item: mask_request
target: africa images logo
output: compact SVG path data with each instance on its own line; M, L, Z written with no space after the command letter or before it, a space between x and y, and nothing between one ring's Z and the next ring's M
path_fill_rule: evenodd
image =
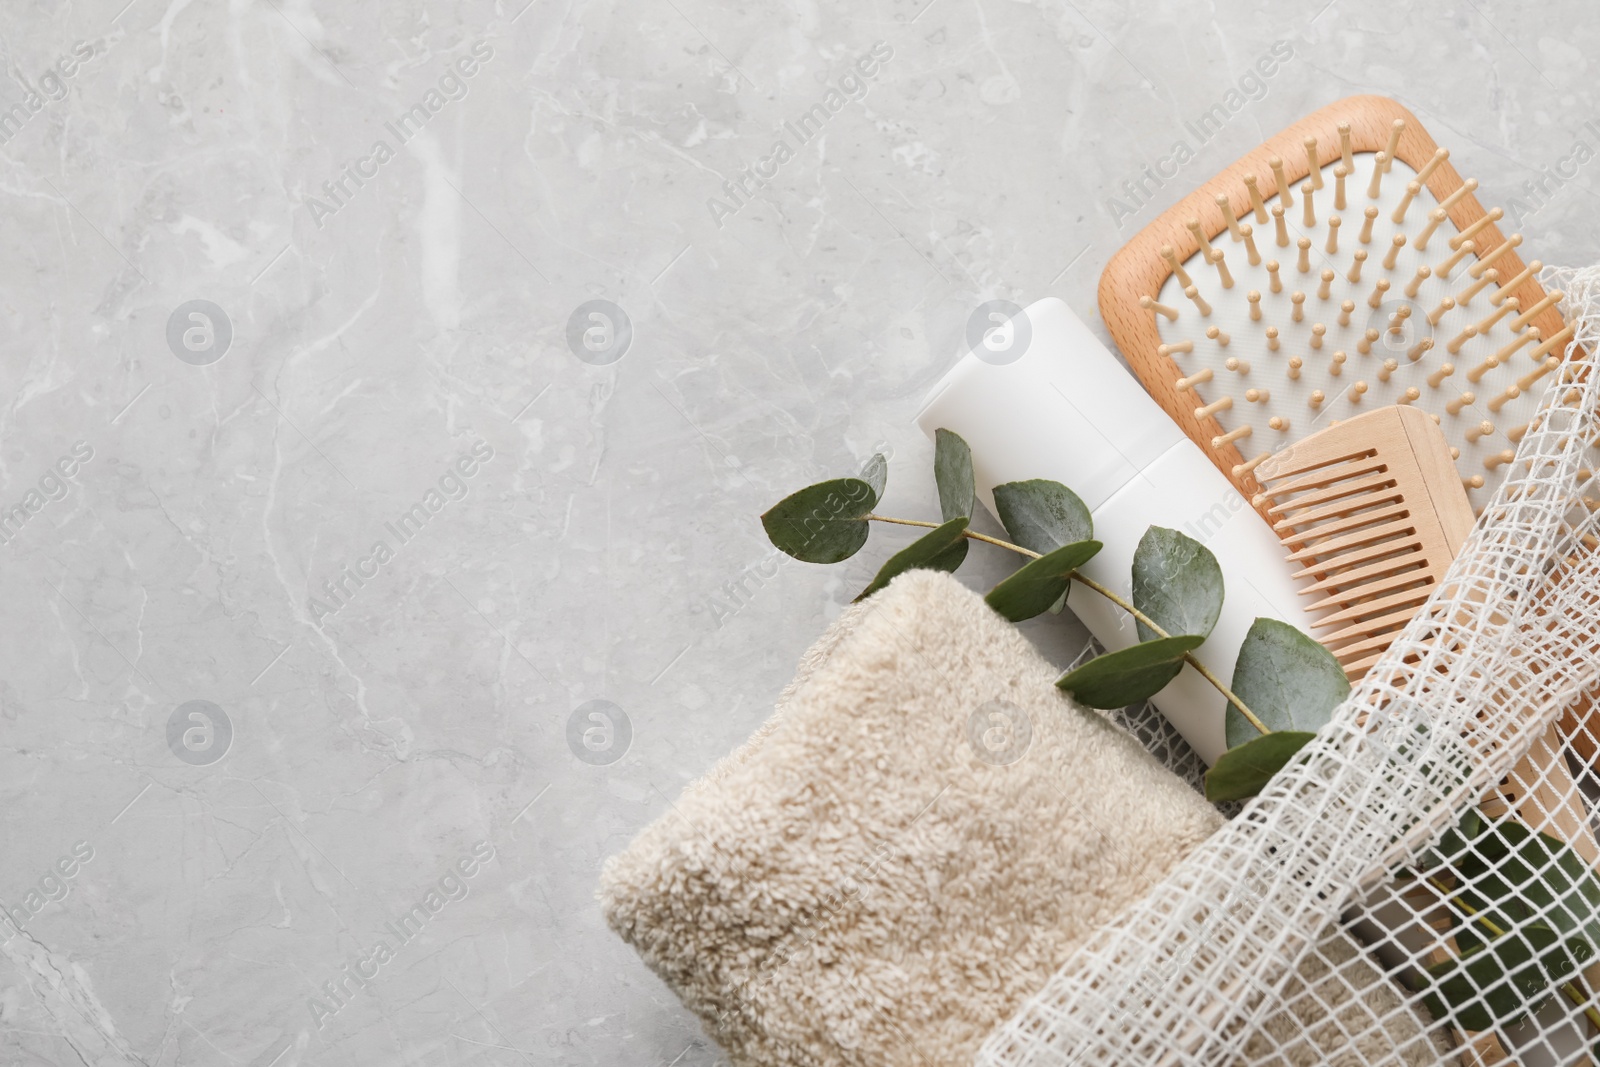
M471 45L470 54L456 59L418 101L383 126L402 146L422 131L424 126L449 103L464 99L469 93L469 82L494 55L493 47L483 40ZM346 164L338 174L321 184L324 200L312 195L306 198L305 203L318 229L322 229L325 219L338 213L369 180L376 178L381 167L396 157L395 149L385 140L380 138L374 142L368 154Z
M764 158L743 168L735 179L724 182L721 191L726 199L708 198L707 207L720 230L725 219L736 214L754 197L755 191L765 187L784 165L796 156L788 137L803 145L820 136L827 122L842 110L849 100L859 101L865 98L872 80L894 54L893 48L885 42L879 41L854 61L853 68L838 78L835 86L830 86L821 101L800 114L794 122L785 121L781 127L785 134L773 143L770 153Z
M36 77L37 86L15 72L11 77L27 91L22 99L8 107L0 106L0 144L8 144L37 115L50 105L65 99L68 94L67 81L73 78L87 62L105 51L105 39L95 42L101 46L98 53L94 45L81 40L76 42L69 54L60 55L55 64Z
M75 484L74 477L95 455L93 448L86 441L78 440L72 447L70 453L61 455L38 479L36 487L29 487L18 501L10 506L0 505L0 544L9 545L20 533L25 524L47 506L68 496Z
M470 853L459 858L405 910L382 926L382 935L373 942L370 949L349 959L320 986L319 994L307 998L307 1006L318 1031L379 977L385 968L399 956L400 950L417 940L448 905L465 899L471 894L472 880L498 855L493 845L485 839L472 846Z
M437 481L437 487L430 486L416 503L393 520L384 522L384 530L394 539L378 538L365 556L360 557L352 564L343 565L335 577L325 580L322 586L326 601L313 596L308 598L307 609L315 625L322 626L325 620L338 614L366 584L376 578L396 557L399 549L419 536L427 524L450 504L464 500L471 491L471 481L497 454L487 441L479 440L474 443L469 451L460 455Z

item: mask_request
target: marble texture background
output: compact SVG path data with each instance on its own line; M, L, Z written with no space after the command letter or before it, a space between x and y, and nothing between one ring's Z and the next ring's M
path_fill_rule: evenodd
M1507 202L1596 137L1595 15L1577 0L1525 8L1482 0L1414 8L1369 0L1233 5L914 0L745 5L708 0L343 4L320 0L99 0L86 4L11 3L0 31L0 231L0 504L14 519L0 545L1 900L14 916L0 943L0 1063L271 1065L622 1064L706 1067L720 1055L668 992L602 924L592 897L599 865L762 720L800 653L901 539L890 531L848 566L777 565L755 517L786 492L892 450L887 511L935 515L928 446L910 420L981 300L1059 295L1090 319L1099 266L1141 224L1264 136L1323 104L1356 92L1391 94L1415 111L1491 204ZM1522 219L1530 257L1576 265L1595 255L1595 170L1584 162ZM1293 53L1150 201L1127 214L1110 203L1278 42ZM772 170L774 141L876 46L887 51L866 87ZM568 342L573 311L596 299L623 309L633 336L614 362ZM432 889L440 908L382 964L360 961ZM737 212L707 204L754 164L770 175ZM1029 628L1062 661L1084 640L1069 619ZM377 975L337 1006L321 989L349 964ZM987 584L1001 564L976 551L963 578ZM389 123L423 114L402 142Z

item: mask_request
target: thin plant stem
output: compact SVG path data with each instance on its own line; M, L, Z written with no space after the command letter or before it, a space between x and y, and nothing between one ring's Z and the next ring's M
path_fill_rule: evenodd
M1040 554L1019 546L970 530L964 530L964 536L970 539L981 541L1016 552L1035 559L1040 558ZM867 520L928 528L936 528L943 524L930 522L887 517L869 514Z
M1263 735L1272 732L1215 674L1192 654L1185 652L1183 659L1225 697L1257 731ZM1115 591L1085 576L1079 570L1072 570L1067 576L1100 594L1131 615L1163 639L1171 636L1161 627ZM1041 554L1020 546L966 529L963 534L968 538L985 542L1034 559L1041 558ZM865 520L929 528L936 528L943 524L868 514Z
M1230 702L1252 726L1264 735L1271 731L1214 673L1191 653L1185 653L1184 659ZM1109 599L1128 612L1162 638L1171 637L1162 628L1115 592L1076 571L1072 571L1073 578Z

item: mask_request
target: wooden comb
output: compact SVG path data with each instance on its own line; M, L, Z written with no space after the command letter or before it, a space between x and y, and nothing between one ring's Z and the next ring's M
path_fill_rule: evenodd
M1469 497L1478 508L1487 503L1536 410L1543 376L1553 370L1573 335L1557 308L1562 293L1545 293L1535 276L1541 264L1519 258L1520 234L1500 234L1501 209L1485 211L1475 196L1476 181L1462 179L1413 114L1392 100L1364 95L1332 104L1274 136L1153 221L1109 261L1100 281L1100 306L1109 330L1147 390L1249 500L1258 488L1252 472L1273 452L1337 420L1390 404L1410 404L1438 416Z
M1473 527L1474 515L1442 433L1426 414L1411 407L1391 405L1340 423L1283 449L1256 468L1264 487L1253 503L1263 509L1286 548L1311 604L1316 634L1355 681L1374 663L1432 593Z
M1354 682L1378 659L1438 586L1473 526L1474 514L1441 429L1424 413L1408 406L1390 406L1335 424L1262 461L1256 472L1264 488L1255 501L1272 522L1319 616L1312 626ZM1492 818L1514 809L1523 824L1563 840L1594 866L1600 855L1565 759L1560 726L1551 725L1481 808ZM1464 1036L1468 1052L1483 1063L1507 1062L1492 1033ZM1600 981L1600 964L1584 970L1589 983Z

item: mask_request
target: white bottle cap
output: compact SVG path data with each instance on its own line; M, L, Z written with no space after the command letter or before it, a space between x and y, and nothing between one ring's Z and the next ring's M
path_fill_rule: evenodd
M1092 512L1183 437L1182 431L1158 406L1117 358L1059 298L1044 298L1006 320L1002 316L934 388L916 421L930 437L940 426L958 432L972 448L976 479L986 505L994 512L991 486L1013 479L1020 469L1070 486Z

